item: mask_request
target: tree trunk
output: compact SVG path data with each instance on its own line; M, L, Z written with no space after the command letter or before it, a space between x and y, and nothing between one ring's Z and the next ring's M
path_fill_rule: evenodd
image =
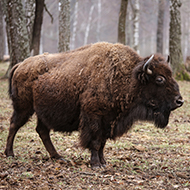
M75 47L76 33L77 29L78 17L78 0L77 0L75 4L74 10L74 14L73 29L71 41L71 49L74 49Z
M187 13L183 15L182 24L183 37L182 38L182 47L183 57L185 61L186 57L190 55L190 50L189 52L190 48L189 46L190 42L190 24L189 20L190 16L190 12L187 12Z
M136 50L139 54L139 0L135 0L134 5L134 12L133 27L133 46L134 50Z
M59 0L59 48L59 52L67 51L71 48L69 48L70 38L70 1L68 0Z
M98 14L97 27L97 34L96 32L97 38L97 42L101 41L100 40L100 35L101 21L101 10L102 4L101 0L98 0L98 5L97 3L98 9Z
M23 6L21 0L3 0L4 4L4 9L6 17L6 27L8 43L10 58L10 65L9 69L13 67L16 64L22 61L26 58L30 56L30 52L28 36L23 8Z
M132 0L129 0L130 6L129 5L127 9L126 24L126 44L130 46L131 48L133 45L133 21L132 23L133 17L133 9L132 11L133 7L131 1Z
M170 11L170 31L169 48L171 60L171 63L174 74L176 74L176 73L178 69L180 64L182 64L183 58L182 59L181 42L181 24L180 13L181 1L179 0L171 0Z
M25 13L24 11L25 15L25 19L27 24L26 28L27 27L28 36L29 40L30 48L31 49L32 40L33 30L35 15L35 11L36 5L35 0L29 0L25 1L24 7Z
M1 43L0 48L0 61L4 60L3 59L3 58L5 51L5 45L4 34L3 27L4 29L3 24L3 11L2 13L3 9L2 5L3 5L1 1L0 2L0 45Z
M85 33L84 41L84 45L88 44L87 43L89 34L92 17L92 14L94 9L94 5L92 5L90 9L88 20L88 21Z
M128 0L121 0L120 10L119 15L118 30L118 42L124 44L126 44L126 37L125 30L126 20L126 16L127 10Z
M32 35L31 50L30 48L31 52L33 49L33 55L38 55L39 53L40 44L41 32L41 28L43 20L43 16L44 4L44 0L35 0L36 4L35 12L35 16Z
M164 24L164 20L165 4L165 0L159 0L158 16L157 31L157 52L162 54L163 52L163 34Z
M180 0L171 0L170 9L170 32L169 47L171 60L171 64L174 75L177 79L182 80L190 80L190 77L186 71L185 68L184 64L181 63L183 63L183 59L181 47L181 23L180 14L180 10L179 10L182 4Z

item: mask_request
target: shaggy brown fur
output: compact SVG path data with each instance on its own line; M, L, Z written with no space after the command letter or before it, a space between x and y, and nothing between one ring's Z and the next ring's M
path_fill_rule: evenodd
M15 65L12 69L10 75L10 80L12 80L12 81L9 82L9 91L10 97L12 94L12 85L17 89L18 93L18 97L22 97L22 102L24 97L25 99L26 97L26 102L31 100L32 98L32 89L33 81L37 79L39 75L42 75L50 70L55 67L59 67L60 65L64 63L65 60L69 60L72 56L74 54L90 47L92 45L87 45L72 51L58 54L54 54L44 53L43 55L33 56L35 57L30 57L26 59L22 62ZM13 81L12 79L14 73L14 76Z
M10 91L13 102L14 112L11 120L11 124L5 152L7 156L13 155L12 144L17 130L28 120L29 116L36 112L38 119L38 124L36 129L51 157L59 158L60 156L56 151L49 137L49 131L52 129L56 131L69 132L76 130L80 130L80 139L82 147L91 149L91 166L100 166L105 164L103 153L103 149L108 138L114 139L122 135L129 130L134 122L138 120L144 120L153 121L157 127L163 128L167 125L170 112L183 104L177 83L172 77L171 71L167 64L161 56L156 55L149 65L152 74L148 74L142 67L148 58L143 59L133 50L126 46L119 44L112 44L103 42L87 46L75 51L65 54L47 55L46 61L41 61L48 65L49 61L56 64L46 71L47 66L41 66L35 75L33 73L29 75L18 67L13 69L11 77L12 85ZM44 60L43 55L39 59ZM19 79L23 83L18 83Z

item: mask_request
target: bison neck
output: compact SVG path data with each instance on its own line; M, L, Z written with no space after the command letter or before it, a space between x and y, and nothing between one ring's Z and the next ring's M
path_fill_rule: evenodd
M152 109L148 108L145 106L141 104L138 104L133 107L121 113L118 118L116 122L115 123L113 130L113 134L111 138L116 139L117 137L121 137L124 133L128 132L136 121L140 120L141 121L153 121L155 120L154 116L154 112Z

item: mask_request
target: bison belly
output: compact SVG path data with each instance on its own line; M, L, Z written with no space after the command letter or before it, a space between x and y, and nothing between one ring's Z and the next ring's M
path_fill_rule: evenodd
M46 80L40 79L36 81L33 89L34 109L37 115L38 119L40 119L49 129L53 129L55 131L67 132L71 132L77 130L78 130L80 110L78 100L78 96L77 96L73 93L71 89L69 90L67 86L68 85L62 85L58 84L56 80L52 81L46 78Z

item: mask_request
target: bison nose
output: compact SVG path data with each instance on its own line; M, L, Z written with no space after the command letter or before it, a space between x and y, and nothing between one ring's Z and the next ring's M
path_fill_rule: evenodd
M177 107L181 107L183 105L184 101L181 96L177 96L175 100L175 103Z

